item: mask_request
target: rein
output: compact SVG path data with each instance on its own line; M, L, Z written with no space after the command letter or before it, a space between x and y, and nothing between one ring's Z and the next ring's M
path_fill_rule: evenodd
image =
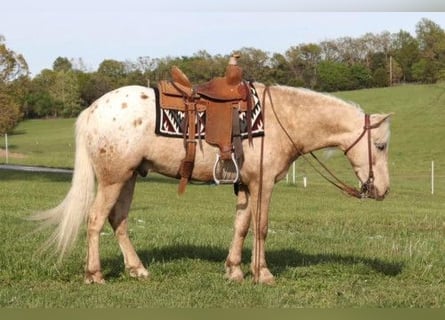
M256 222L255 235L256 233L254 249L255 254L254 259L254 283L258 283L259 281L261 266L260 257L261 259L261 242L260 238L261 226L261 217L263 181L264 170L263 165L264 161L264 134L261 138L260 157L259 180L258 192L256 212ZM262 100L263 112L262 116L264 129L265 127L265 113L266 91L269 96L270 102L272 102L268 86L266 86L263 93Z
M266 87L265 91L268 95L272 110L279 125L299 155L319 174L326 180L339 189L348 195L354 197L361 199L369 197L369 192L373 189L374 175L372 164L371 128L372 130L380 126L383 121L370 126L370 115L365 113L365 124L362 132L356 140L345 150L344 155L348 153L364 136L367 132L368 149L369 171L367 182L363 183L360 190L354 187L348 185L341 180L318 159L313 152L310 152L311 155L330 176L329 177L319 170L312 162L308 160L305 154L298 148L278 116L274 106L270 92L269 87Z

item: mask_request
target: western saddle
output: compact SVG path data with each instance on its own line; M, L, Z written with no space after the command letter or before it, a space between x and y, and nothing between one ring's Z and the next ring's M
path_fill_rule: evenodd
M239 171L244 159L240 134L239 111L246 111L248 119L248 137L251 142L251 130L250 121L252 106L252 99L249 84L242 79L242 69L237 64L238 55L232 55L226 68L225 77L216 77L205 83L193 86L187 77L178 67L174 66L171 71L172 81L164 80L159 82L158 87L160 94L160 108L178 110L185 113L184 136L184 142L186 153L185 157L181 162L178 173L180 181L177 193L182 194L192 174L194 166L196 147L196 136L201 124L197 120L197 112L205 112L205 142L218 147L219 149L213 169L213 178L216 183L237 183L239 179ZM234 174L229 175L223 170L224 164L230 164ZM199 133L198 139L202 138Z

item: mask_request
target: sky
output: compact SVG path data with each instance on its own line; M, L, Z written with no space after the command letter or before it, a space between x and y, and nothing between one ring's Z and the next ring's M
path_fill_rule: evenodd
M159 0L155 1L139 0L110 0L106 1L80 0L73 2L46 0L16 0L0 6L0 35L5 36L7 47L24 56L33 76L45 68L51 68L56 57L81 58L89 71L95 70L104 59L113 59L121 61L135 61L139 57L163 58L169 56L190 56L202 49L213 55L220 54L225 55L244 47L253 47L271 53L283 53L292 46L304 43L314 43L346 36L359 37L369 32L373 33L407 31L415 36L415 26L423 17L432 20L445 29L445 6L445 0L403 1L382 0L362 1L358 4L350 4L351 0L313 0L309 1L281 0L235 0L215 1L193 0Z

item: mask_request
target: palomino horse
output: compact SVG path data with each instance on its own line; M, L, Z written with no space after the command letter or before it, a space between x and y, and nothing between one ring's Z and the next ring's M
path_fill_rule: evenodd
M40 213L35 217L49 224L56 224L55 230L48 242L55 245L62 256L73 244L80 228L87 218L88 248L85 275L85 283L103 283L99 253L99 235L107 218L112 226L123 254L125 266L132 277L147 277L149 273L140 260L129 238L127 230L128 214L138 173L144 176L149 170L171 177L177 177L179 164L185 153L182 139L172 139L155 135L155 93L153 89L140 86L126 86L105 94L79 115L76 124L76 144L75 167L71 188L63 201L56 208ZM389 115L374 114L367 116L356 106L334 97L307 90L281 86L266 87L256 82L255 87L261 98L268 92L263 107L264 112L265 137L253 139L253 144L243 141L245 160L240 173L242 183L238 194L233 239L225 265L227 279L240 282L244 276L240 266L243 243L252 221L255 245L252 255L251 269L256 280L261 283L271 283L274 279L266 264L264 245L268 229L268 209L274 185L285 176L291 163L303 154L326 147L337 147L344 151L360 181L367 186L368 197L380 200L384 198L389 189L389 177L387 163L389 135ZM204 181L212 180L212 169L218 149L203 142L202 149L197 150L192 179ZM369 120L364 130L364 119Z

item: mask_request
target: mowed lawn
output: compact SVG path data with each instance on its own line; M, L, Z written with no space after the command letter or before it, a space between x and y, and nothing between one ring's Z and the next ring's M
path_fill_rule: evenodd
M0 170L0 231L2 242L0 249L0 307L59 307L63 308L100 307L283 307L445 307L445 145L445 85L411 86L344 92L335 95L359 103L366 112L394 112L390 151L391 193L384 202L362 201L346 197L321 178L301 158L296 162L297 186L281 181L274 192L270 215L270 226L266 252L270 269L276 275L276 284L271 286L254 285L249 270L252 240L249 234L244 251L243 268L247 274L243 284L231 283L224 279L224 262L232 236L236 200L231 186L216 186L208 184L191 184L182 198L176 195L177 181L154 174L139 179L130 216L130 235L143 262L151 271L149 280L134 280L125 273L121 254L110 227L105 228L101 236L101 253L103 269L107 281L106 285L83 285L83 273L86 250L85 229L81 234L74 251L59 265L55 257L38 255L38 249L49 235L49 231L35 232L36 224L25 220L32 212L56 206L69 190L71 176L66 174L32 173ZM72 168L74 119L24 121L9 137L10 151L17 154L8 162ZM356 183L349 166L340 152L319 152L320 157L340 176L352 183ZM435 163L435 190L431 195L431 161ZM303 174L309 179L307 189L302 184Z

